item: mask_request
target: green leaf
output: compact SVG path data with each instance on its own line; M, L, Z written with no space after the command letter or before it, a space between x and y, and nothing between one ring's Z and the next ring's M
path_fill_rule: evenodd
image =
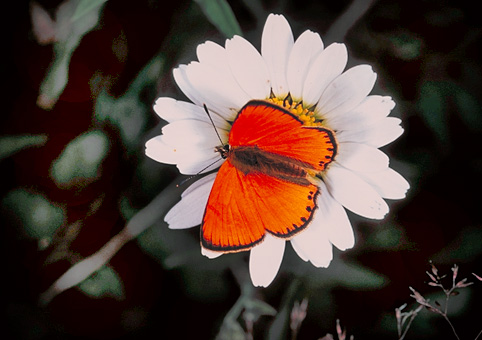
M388 250L395 250L405 248L410 245L406 239L404 229L400 226L395 223L387 222L389 223L384 223L376 227L376 232L370 233L366 236L366 246L381 250L381 249Z
M45 238L50 239L58 228L63 224L65 217L64 210L47 199L47 198L40 194L28 191L24 189L15 189L7 194L2 201L3 206L21 225L28 236L40 240Z
M110 96L104 91L99 94L95 106L95 119L99 121L109 121L119 132L125 147L128 153L132 153L138 151L139 141L146 128L147 120L152 111L151 107L144 104L140 97L143 91L146 87L155 83L161 73L164 62L164 58L157 56L150 61L138 75L124 95L116 99Z
M74 51L79 44L83 36L91 30L97 25L100 15L103 6L99 4L87 10L89 3L96 1L78 0L69 0L62 3L58 8L56 12L55 28L54 59L45 77L40 86L40 91L37 104L44 109L50 109L54 106L65 87L68 81L68 70L71 57ZM79 14L83 20L72 20L76 16L80 18Z
M109 146L109 141L107 136L101 130L94 130L80 135L69 143L60 155L53 163L50 172L52 177L58 185L68 187L75 185L84 185L89 183L99 177L101 172L101 163L107 154Z
M482 131L482 111L481 106L477 99L471 94L467 91L461 87L456 87L454 95L455 95L455 102L457 106L457 110L462 120L466 125L470 129L474 131Z
M254 298L250 298L245 301L244 309L245 308L244 314L247 319L253 320L255 322L262 316L272 316L276 315L277 311L271 306L265 302Z
M203 266L194 266L189 264L178 268L182 278L183 288L186 296L194 300L206 303L221 303L226 301L229 297L229 285L226 276L222 275L222 271L208 269Z
M159 221L149 228L148 228L137 237L136 241L140 248L146 253L162 264L165 268L170 269L195 263L197 261L205 262L204 260L210 261L206 257L202 256L200 250L199 241L196 241L190 234L181 232L178 230L173 230L168 228L167 224ZM199 265L199 262L195 264Z
M427 125L442 144L446 145L448 143L449 133L448 129L447 108L445 85L444 83L432 81L428 81L423 84L421 88L420 98L418 104L420 112Z
M242 32L240 27L231 8L226 0L195 0L201 8L203 12L211 23L222 33L227 37L225 38L230 38L236 35L242 36Z
M83 281L78 285L79 289L88 296L96 298L111 297L118 299L122 299L125 297L123 284L118 274L110 267L105 266L100 269L90 277Z
M472 94L457 84L451 81L429 81L422 84L420 98L418 103L419 109L427 125L443 145L446 146L449 140L448 109L449 105L455 105L455 112L459 114L460 118L466 125L470 129L474 131L482 131L482 110L478 101Z
M46 135L16 135L12 136L0 136L0 160L8 157L22 150L23 149L35 146L41 146L45 144L48 139Z
M233 320L229 320L229 321L223 323L223 324L217 336L216 336L215 340L246 340L246 336L244 331L240 324L238 322Z
M333 277L332 278L337 280L339 285L349 288L356 289L367 289L380 288L386 285L387 281L385 277L368 269L364 267L359 266L350 264L340 261L333 266L334 262L328 269L330 271L329 275Z
M267 339L270 340L280 340L287 339L288 332L288 328L290 323L290 317L293 306L298 293L303 290L300 283L300 280L294 279L291 283L287 290L286 290L282 299L282 306L280 310L276 315L270 327Z
M412 60L417 58L420 56L422 48L422 40L415 36L409 32L404 32L390 37L390 41L394 52L397 57L404 60Z
M75 21L92 11L97 11L99 6L103 5L108 0L82 0L78 5L73 15L71 21Z
M309 283L315 287L342 287L361 290L372 289L378 289L387 284L387 279L380 274L372 271L365 267L348 263L340 259L336 254L328 268L316 268L310 263L300 263L301 260L297 259L297 266L290 265L289 269L298 276L306 278Z
M480 246L480 241L482 238L482 229L475 227L466 227L458 233L457 237L439 252L435 254L431 257L434 262L443 263L448 263L460 261L473 261L482 253L482 249Z
M132 206L130 201L128 197L126 196L122 196L119 202L119 209L124 219L127 220L131 219L138 211L138 209L136 209Z

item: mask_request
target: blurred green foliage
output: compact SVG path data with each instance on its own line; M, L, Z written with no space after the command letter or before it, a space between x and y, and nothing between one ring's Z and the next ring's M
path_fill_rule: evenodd
M482 131L482 110L480 105L473 95L459 85L452 81L427 81L422 84L418 104L420 112L426 123L441 144L447 146L450 142L450 134L449 130L450 119L449 114L451 106L455 106L454 112L458 113L458 118L471 130L478 131Z
M448 111L446 107L444 91L445 92L443 84L436 82L425 82L422 86L420 94L419 106L422 116L429 127L439 140L442 143L446 144L449 136L447 117Z
M405 31L398 34L388 37L391 43L395 54L398 58L405 60L413 60L421 56L422 48L422 40L419 38L408 32Z
M433 261L439 263L445 263L450 264L450 262L459 261L475 260L481 252L481 247L480 240L482 240L482 229L475 227L469 227L464 229L464 232L459 234L457 238L448 243L447 247L438 253L433 255Z
M104 266L91 276L79 284L78 287L85 294L94 298L98 298L111 297L117 299L124 299L125 295L122 280L114 270L108 266Z
M59 186L68 187L75 185L85 185L100 176L101 172L101 164L107 153L109 148L109 141L105 133L100 130L94 130L85 133L77 137L68 144L56 160L52 163L51 172L51 176Z
M299 298L300 293L299 293L302 287L300 279L294 279L290 284L282 296L281 305L268 330L267 339L269 340L288 339L289 326L291 314L292 309L296 299Z
M397 224L392 221L387 221L387 223L383 223L376 226L376 232L370 233L365 241L366 247L381 250L394 251L410 247L410 244L406 237L405 232L402 226Z
M225 37L230 38L236 35L243 36L242 31L239 25L231 8L226 0L195 0L211 23L222 33L223 33Z
M36 146L42 146L47 142L48 138L46 135L14 135L12 136L0 136L0 160L8 157L14 154L23 149Z
M245 283L241 288L241 295L234 305L226 315L220 328L220 330L216 337L217 340L226 340L231 339L246 338L245 332L239 321L243 320L249 330L249 333L252 334L252 328L255 322L262 316L274 316L278 313L272 306L254 296L254 290L250 283Z
M30 191L26 189L19 188L11 191L3 198L2 203L3 208L7 210L17 222L19 227L23 227L24 232L29 236L38 240L47 239L51 239L56 230L64 223L65 213L62 207L56 205L41 194Z
M161 55L156 55L139 73L123 96L118 98L114 98L105 91L101 92L96 100L95 113L94 117L98 122L108 121L118 130L122 141L127 153L132 154L137 151L139 147L139 143L145 131L148 115L151 110L150 103L144 103L140 98L143 90L153 86L163 70L163 65L164 61Z
M55 21L51 21L51 28L55 36L50 38L54 40L54 59L41 85L38 101L38 105L46 109L50 109L54 106L65 87L68 81L68 73L70 60L73 53L79 44L83 36L94 28L97 24L105 1L89 0L67 0L60 5L55 14Z
M80 19L84 19L84 15L89 15L89 13L101 10L103 4L108 1L106 0L84 0L79 2L71 19L71 21L75 21Z

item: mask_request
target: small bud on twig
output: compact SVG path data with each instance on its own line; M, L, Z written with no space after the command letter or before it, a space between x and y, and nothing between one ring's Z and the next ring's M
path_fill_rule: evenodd
M427 271L426 272L426 273L430 278L433 282L438 282L436 278L434 277L436 276L434 276Z
M474 273L471 273L480 281L482 281L482 277L481 277Z
M430 262L433 274L438 277L438 271L434 264L433 264L431 260Z
M458 273L458 267L455 263L453 267L452 266L453 276L453 282L455 285L455 281Z
M432 308L432 307L424 297L414 289L411 287L408 288L414 293L410 296L412 297L420 304L425 306L428 307Z
M461 288L469 286L473 284L473 282L466 282L467 280L467 278L464 278L455 285L456 288Z

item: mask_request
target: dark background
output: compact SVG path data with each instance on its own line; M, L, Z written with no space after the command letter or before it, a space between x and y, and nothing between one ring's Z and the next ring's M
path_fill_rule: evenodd
M428 296L438 290L427 285L430 260L450 277L452 264L459 264L459 276L477 282L451 299L451 319L461 339L474 339L480 330L482 286L471 273L482 275L481 254L482 130L480 95L482 89L480 12L476 1L389 1L379 0L350 28L345 38L352 62L372 64L379 76L375 93L391 95L397 103L394 113L402 118L405 132L398 140L383 149L391 156L392 166L409 180L411 188L406 199L390 203L392 213L382 222L367 221L350 214L357 242L354 249L342 253L335 251L336 261L327 269L316 269L302 261L288 248L279 276L269 288L256 292L260 299L281 311L286 302L309 298L308 316L300 328L299 339L318 339L328 332L335 333L335 318L357 339L397 339L394 308L411 301L409 285ZM48 134L48 141L41 147L28 148L0 161L2 198L16 188L27 188L62 206L65 212L64 226L82 220L82 227L70 245L70 250L80 258L93 254L125 225L126 219L119 209L119 199L128 197L133 209L140 209L168 184L179 179L177 168L154 163L143 154L145 140L159 133L159 120L150 107L159 95L184 99L171 77L171 68L194 59L195 46L208 39L222 44L225 39L205 17L197 4L186 0L167 5L159 1L138 1L108 1L101 15L100 24L84 37L72 56L67 86L53 109L45 110L36 105L39 87L53 58L52 45L40 46L33 36L28 2L16 2L4 13L3 28L2 96L4 101L0 122L2 135ZM160 230L126 244L110 263L124 284L124 298L91 298L79 289L71 289L58 296L47 307L38 307L37 298L72 264L67 260L47 261L53 247L39 250L38 241L25 235L16 218L4 207L2 211L2 310L5 314L1 337L8 339L116 339L179 338L214 339L223 319L240 294L239 286L230 271L197 258L201 265L195 269L188 263L172 268L162 264L173 247L183 249L181 244L162 249L157 253L144 242L157 233L181 233L195 239L198 231L168 231L162 222L152 227ZM288 18L296 37L308 28L324 36L349 5L349 1L288 0L252 1L263 12L248 10L247 1L229 0L245 36L259 48L260 33L268 12L282 13ZM107 121L94 120L96 94L89 80L100 74L104 87L114 99L122 97L147 63L159 52L163 53L165 63L155 82L145 82L137 98L145 107L146 126L133 151L127 152L117 127ZM71 140L92 128L101 129L110 139L109 151L102 163L102 174L93 181L69 188L60 188L48 174L52 163ZM407 339L455 339L443 318L423 309L408 334ZM276 317L262 316L255 325L255 339L264 338ZM52 15L60 1L38 1ZM380 284L370 276L358 275L354 267L381 279ZM91 203L100 197L103 203L93 213ZM113 41L120 41L122 54L112 48ZM150 179L144 179L141 165L149 173ZM345 276L353 279L352 285L340 279ZM232 255L241 262L245 261L243 254ZM342 263L350 264L351 272Z

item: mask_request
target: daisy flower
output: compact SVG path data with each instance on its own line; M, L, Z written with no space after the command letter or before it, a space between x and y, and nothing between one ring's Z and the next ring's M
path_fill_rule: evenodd
M354 234L345 209L369 219L383 219L390 209L384 199L402 199L410 186L402 176L389 167L389 157L378 149L398 138L403 132L400 119L387 116L396 104L389 96L369 95L376 81L376 74L369 65L359 65L346 70L347 50L345 44L335 43L325 47L319 35L307 29L295 40L285 16L270 14L264 27L261 43L261 53L248 41L238 35L226 41L224 48L210 40L196 47L198 60L174 69L173 76L178 86L191 102L180 101L166 97L158 98L153 108L158 115L169 123L162 130L162 135L150 139L146 144L146 154L157 162L176 164L181 174L192 175L218 169L224 160L220 156L220 140L227 146L231 127L240 110L251 100L263 100L282 107L294 115L307 126L319 126L331 130L336 142L337 153L329 165L316 176L320 179L317 185L322 194L317 196L316 209L309 224L303 231L289 238L282 238L267 232L262 241L250 248L249 269L253 285L268 286L277 275L288 240L300 258L318 267L327 267L333 258L332 246L345 250L354 246ZM180 201L164 216L171 229L183 229L200 225L217 172L213 172L197 181L184 191ZM201 246L202 254L213 259L224 253Z

